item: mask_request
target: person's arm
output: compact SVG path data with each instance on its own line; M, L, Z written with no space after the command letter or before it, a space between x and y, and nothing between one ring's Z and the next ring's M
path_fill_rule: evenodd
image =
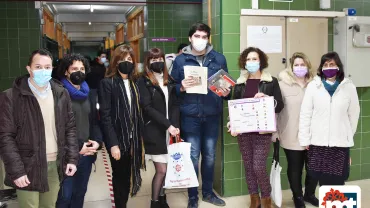
M11 181L13 181L21 177L27 175L25 170L24 165L20 156L18 147L15 139L17 134L17 128L14 122L13 113L12 93L10 89L8 91L0 93L0 105L1 109L0 114L0 155L4 163L5 169L6 174L10 177Z
M66 99L67 115L67 120L65 130L66 130L65 135L66 133L66 144L65 142L66 148L65 146L66 154L66 160L67 164L72 164L77 166L79 158L79 152L82 147L82 145L80 149L77 137L77 133L76 124L71 101L69 94L67 90L63 90L66 94Z
M284 107L284 104L282 96L280 87L278 82L276 78L273 78L273 86L274 90L273 94L274 98L276 101L275 113L280 113Z
M179 60L180 59L176 58L173 63L173 67L172 70L171 75L174 80L176 84L176 91L179 96L183 95L186 92L183 89L182 84L182 80L185 78L182 75L181 71L183 70L183 67L178 64Z
M300 145L303 146L309 146L310 144L311 132L310 133L312 118L314 105L313 104L313 96L314 90L313 92L315 86L309 84L305 92L301 107L299 123L299 131L298 136Z
M171 126L171 122L167 119L165 115L162 114L152 106L152 96L149 91L143 78L141 78L137 83L139 89L140 95L140 104L145 114L149 116L151 120L153 120L160 124L167 129ZM159 94L156 95L159 96Z
M104 142L107 147L108 151L109 150L114 146L118 146L119 144L117 135L114 127L113 124L111 116L112 98L112 91L113 86L112 82L114 82L110 79L104 79L100 82L98 94L100 107L100 115L102 128L104 135Z
M180 128L180 101L176 94L174 92L173 99L174 99L173 104L171 107L172 109L171 121L174 127L179 128Z
M360 114L360 108L358 96L356 89L357 88L353 85L352 85L350 90L350 104L348 110L348 114L352 130L352 131L354 135L357 129L358 121Z

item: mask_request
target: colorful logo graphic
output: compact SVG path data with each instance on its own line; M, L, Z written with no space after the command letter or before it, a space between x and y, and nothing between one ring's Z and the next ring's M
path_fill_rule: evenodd
M321 186L319 190L319 192L320 208L361 208L361 190L359 186L346 185L344 186Z
M183 154L177 153L174 154L170 156L175 160L177 160L181 159L182 155Z

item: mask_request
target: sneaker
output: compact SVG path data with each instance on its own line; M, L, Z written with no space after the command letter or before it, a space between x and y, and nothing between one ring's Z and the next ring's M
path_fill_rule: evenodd
M319 200L314 196L316 195L313 195L309 196L304 196L304 201L305 201L309 203L316 207L319 207Z
M212 193L213 194L204 195L203 197L203 201L206 202L210 203L216 206L226 206L226 205L225 201L216 196L216 194Z
M189 198L188 204L187 208L198 208L198 199L196 198Z
M0 208L7 208L7 204L3 202L0 202Z
M295 206L295 208L306 208L305 203L303 197L293 197L293 201Z

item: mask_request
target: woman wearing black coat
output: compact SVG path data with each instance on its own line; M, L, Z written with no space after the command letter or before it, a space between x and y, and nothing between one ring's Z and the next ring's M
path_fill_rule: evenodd
M170 135L175 136L179 134L179 119L180 115L179 110L179 104L176 93L175 84L171 77L169 75L164 62L165 56L163 52L157 48L152 48L148 53L144 63L145 70L143 76L138 80L138 84L141 100L140 104L143 110L144 125L143 136L146 155L145 154L146 160L152 160L155 166L156 172L152 182L152 195L151 208L169 208L163 188L167 165L167 147L169 144L169 139Z

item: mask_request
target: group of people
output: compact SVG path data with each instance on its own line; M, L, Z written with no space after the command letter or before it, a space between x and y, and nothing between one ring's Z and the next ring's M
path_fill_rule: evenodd
M227 124L232 135L237 137L244 164L247 182L251 200L250 208L265 207L271 207L271 187L266 166L267 159L271 144L278 139L285 152L288 163L287 175L293 195L293 200L296 208L305 208L305 200L318 208L319 202L315 195L316 185L344 185L349 176L350 164L350 149L354 144L353 138L357 128L360 110L358 96L354 84L344 76L343 65L337 53L331 52L322 56L319 68L314 70L308 58L305 54L298 52L293 54L288 68L279 73L279 80L264 70L268 67L267 55L259 49L250 47L243 51L239 59L239 65L241 73L234 88L232 99L251 98L258 98L268 96L273 96L276 102L275 111L277 115L277 132L272 135L264 133L246 133L238 135L230 130L230 123ZM302 174L304 165L307 173L305 180L305 192L302 191Z
M343 185L349 174L349 149L353 144L353 136L356 130L359 116L359 104L355 86L344 75L343 65L335 51L323 56L317 74L304 54L296 52L290 60L290 67L279 74L279 81L265 70L268 66L268 59L265 53L257 48L249 47L242 52L239 59L240 76L234 89L222 89L224 97L220 97L209 90L207 95L186 93L187 89L196 85L196 81L184 76L184 66L200 66L208 68L208 77L221 70L228 71L225 57L214 50L209 42L211 32L209 26L197 22L189 30L189 46L180 46L181 53L166 58L164 52L158 48L151 48L145 56L143 71L139 73L137 60L131 47L126 45L118 46L114 51L107 71L92 67L84 57L78 54L71 54L64 57L56 72L57 79L52 79L52 55L42 48L32 53L27 68L29 74L16 79L13 87L0 94L1 103L0 122L0 155L4 163L6 174L5 184L17 189L19 207L26 207L82 207L96 153L104 144L109 153L112 169L114 200L116 207L127 207L128 198L137 194L142 184L141 169L145 168L145 161L152 161L156 170L152 182L151 208L169 208L163 187L166 175L168 158L167 148L172 138L180 135L184 141L191 143L191 159L198 176L201 154L202 200L217 206L226 206L225 202L214 193L213 186L216 147L223 108L223 100L273 96L276 102L275 110L277 114L278 134L247 133L238 135L231 131L232 136L237 136L246 171L246 178L251 199L250 208L272 208L271 189L266 164L271 142L279 139L287 157L288 163L288 176L296 207L305 207L304 200L318 207L315 191L318 182L322 185ZM188 208L198 208L198 188L188 188ZM303 196L301 179L304 164L307 170L305 194ZM107 54L101 53L98 59L99 65L104 65Z

